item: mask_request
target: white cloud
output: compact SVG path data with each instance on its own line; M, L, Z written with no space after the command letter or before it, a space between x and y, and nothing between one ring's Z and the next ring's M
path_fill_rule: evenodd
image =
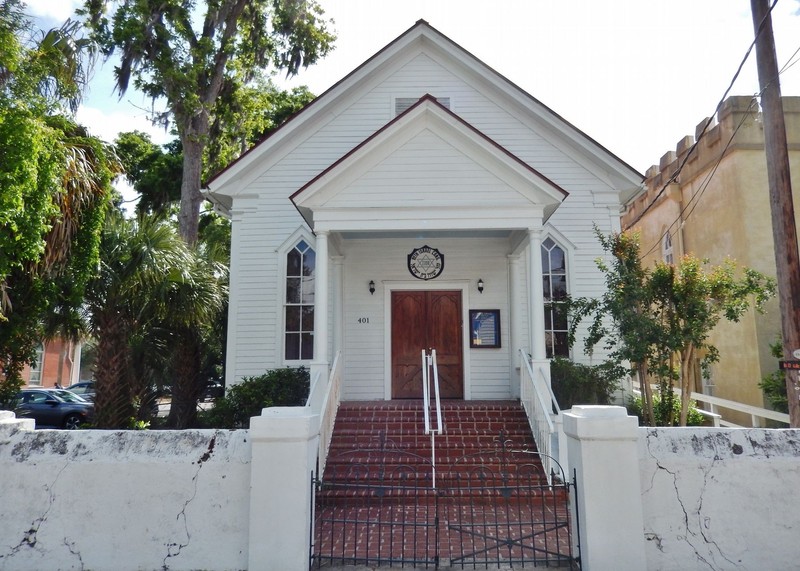
M35 17L39 17L49 21L63 22L68 18L73 17L75 11L81 4L80 0L25 0L28 14Z
M90 134L110 143L112 143L119 133L137 130L149 134L153 143L161 145L175 138L162 128L154 126L148 119L145 112L139 111L133 114L124 110L106 111L93 107L82 106L78 111L76 118L77 122L88 128ZM121 193L125 202L123 207L129 215L133 214L139 196L122 176L114 182L115 188Z
M84 106L79 109L76 117L77 122L87 127L90 134L108 142L113 142L119 133L137 130L147 133L155 144L162 145L176 138L162 127L154 126L147 117L144 111L133 113L123 110L106 111L93 107Z

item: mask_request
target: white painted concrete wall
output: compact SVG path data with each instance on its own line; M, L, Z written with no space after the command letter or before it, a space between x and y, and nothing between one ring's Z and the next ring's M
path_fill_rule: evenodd
M310 497L309 477L315 463L317 419L304 408L266 410L250 431L34 431L0 411L0 567L1 571L91 569L95 571L280 569L301 571L306 569ZM770 570L798 568L797 531L800 527L797 493L800 477L800 430L686 428L652 429L631 427L623 409L618 414L606 407L579 407L570 422L570 464L579 469L578 509L583 515L584 570ZM639 549L644 542L646 565L621 566L627 547ZM612 518L597 517L597 506L619 518L622 510L630 516L611 526ZM642 514L641 532L629 527Z
M248 519L250 496L250 445L247 431L91 431L21 430L0 424L0 568L4 571L90 569L94 571L158 570L236 570L248 567Z
M586 571L649 570L654 571L733 570L771 570L798 569L797 532L800 528L797 494L800 477L800 429L638 428L622 407L583 406L564 413L564 430L569 440L569 465L576 468L578 484L576 510L581 516L582 569Z
M658 429L641 429L638 443L648 569L664 571L715 570L781 570L798 569L800 562L798 539L800 522L800 430L680 428Z

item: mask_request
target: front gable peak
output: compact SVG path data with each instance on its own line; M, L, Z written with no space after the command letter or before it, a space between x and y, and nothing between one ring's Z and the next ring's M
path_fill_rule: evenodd
M419 21L308 105L293 118L209 181L206 195L224 209L229 207L234 196L319 130L342 113L392 73L420 55L424 55L498 104L501 108L513 111L515 117L533 129L546 132L548 141L577 162L607 181L620 195L626 195L639 187L642 177L634 170L523 90L444 35L424 20Z
M483 228L526 228L536 220L546 219L567 195L563 189L443 106L433 96L426 94L412 106L372 135L308 183L290 198L314 230L412 229L423 220L426 229Z

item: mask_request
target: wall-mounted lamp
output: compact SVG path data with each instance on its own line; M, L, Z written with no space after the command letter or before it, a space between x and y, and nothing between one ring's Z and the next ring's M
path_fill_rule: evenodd
M482 294L484 290L484 280L483 282L482 278L479 278L477 282L477 288L480 294L481 293Z
M375 291L375 282L372 280L371 279L368 285L370 294L373 295L374 295Z

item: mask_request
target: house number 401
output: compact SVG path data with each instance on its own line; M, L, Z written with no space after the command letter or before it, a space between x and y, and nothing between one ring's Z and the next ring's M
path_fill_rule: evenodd
M369 322L369 318L367 317L361 317L356 321L360 324L368 324Z

